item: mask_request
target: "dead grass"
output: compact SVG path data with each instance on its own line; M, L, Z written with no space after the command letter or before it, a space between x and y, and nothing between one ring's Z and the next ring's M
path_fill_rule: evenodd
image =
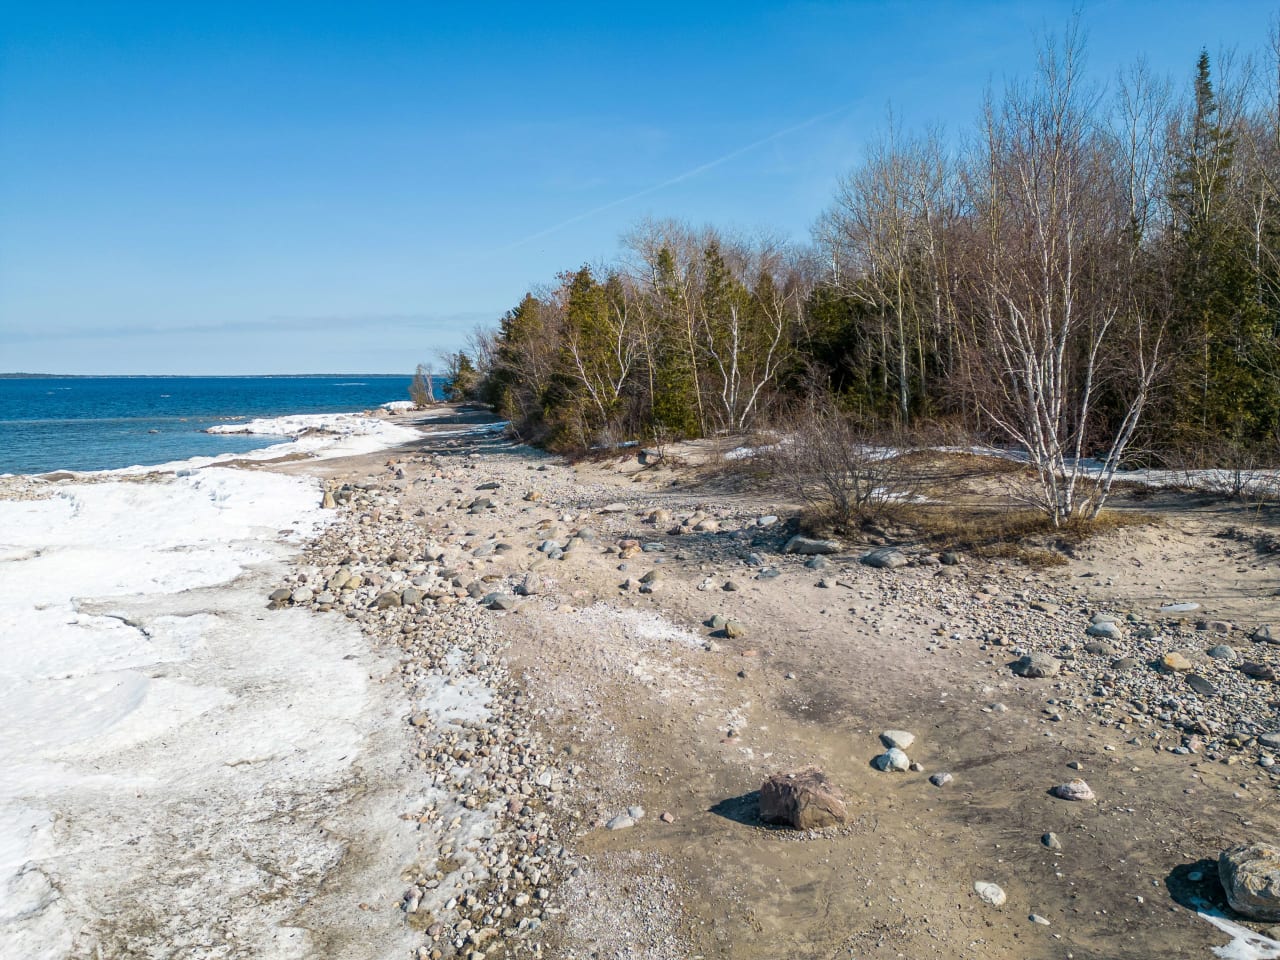
M895 511L895 521L912 532L915 538L945 550L957 550L979 558L1015 560L1033 568L1063 566L1078 546L1095 537L1126 527L1159 522L1153 515L1135 512L1104 511L1093 521L1078 520L1056 529L1044 514L1031 509L967 504L913 504L899 506Z

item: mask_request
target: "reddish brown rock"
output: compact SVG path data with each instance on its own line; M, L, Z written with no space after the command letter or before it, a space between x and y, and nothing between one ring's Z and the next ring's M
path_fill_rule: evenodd
M1255 679L1270 681L1276 681L1278 676L1277 670L1269 664L1264 663L1247 661L1240 665L1240 669L1245 675Z
M772 775L762 783L760 794L760 817L764 822L784 825L803 830L820 828L844 823L847 819L846 803L841 792L817 767L799 771Z

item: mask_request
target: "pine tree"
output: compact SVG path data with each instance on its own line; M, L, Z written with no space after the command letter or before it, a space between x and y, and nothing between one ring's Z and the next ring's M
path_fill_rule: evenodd
M1173 217L1176 342L1182 344L1175 363L1169 414L1164 420L1171 441L1188 453L1192 462L1220 463L1237 458L1273 433L1279 413L1275 389L1259 369L1260 354L1268 348L1269 328L1266 310L1258 298L1255 272L1251 256L1251 239L1241 217L1239 189L1235 179L1236 134L1221 118L1207 52L1202 51L1197 63L1192 109L1176 142L1169 200Z

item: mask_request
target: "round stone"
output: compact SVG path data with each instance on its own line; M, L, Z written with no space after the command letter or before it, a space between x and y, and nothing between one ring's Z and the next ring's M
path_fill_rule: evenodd
M985 903L995 907L1002 907L1008 898L1000 886L992 882L979 881L974 883L973 888L975 892Z

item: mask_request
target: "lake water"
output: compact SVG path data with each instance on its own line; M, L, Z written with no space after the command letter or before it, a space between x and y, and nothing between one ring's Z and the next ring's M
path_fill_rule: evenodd
M116 377L0 378L0 473L37 473L58 470L97 470L157 464L199 456L239 453L269 445L271 437L204 433L206 427L235 420L298 414L353 412L408 399L409 376L351 375L345 376L217 377Z

